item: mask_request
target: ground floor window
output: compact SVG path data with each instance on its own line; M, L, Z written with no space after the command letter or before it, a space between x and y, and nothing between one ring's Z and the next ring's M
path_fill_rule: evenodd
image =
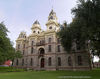
M18 66L18 62L19 63L17 58L16 63L17 67Z
M24 66L24 59L22 59L22 66Z
M77 57L78 65L82 65L82 56L79 56Z
M71 66L72 66L72 59L69 55L68 60L68 65Z
M30 66L34 65L33 64L33 59L31 58L30 62Z
M52 64L51 57L49 57L48 60L48 66L51 66Z
M58 66L61 66L61 59L62 58L58 57Z

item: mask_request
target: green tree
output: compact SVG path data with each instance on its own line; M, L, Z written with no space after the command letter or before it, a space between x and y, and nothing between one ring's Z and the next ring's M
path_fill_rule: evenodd
M69 27L65 26L67 27L63 27L64 29L65 30L61 29L58 34L60 36L63 47L64 45L65 50L69 51L71 48L73 42L75 42L77 47L81 49L87 49L87 47L90 51L90 49L92 50L92 54L95 55L99 56L100 59L100 0L78 0L77 6L72 9L72 13L74 16L73 20L69 25ZM66 42L69 38L69 42L67 44Z
M83 35L87 37L86 38L90 41L90 45L89 43L90 47L91 51L92 49L92 54L95 55L99 56L100 59L100 45L99 47L100 43L100 0L79 0L79 3L77 4L77 8L76 6L73 10L72 8L72 13L74 14L75 18L78 18L82 24L81 25L86 29L83 31Z
M9 32L5 26L3 22L1 22L0 25L0 65L4 63L5 61L10 60L15 60L13 59L17 57L18 58L22 57L20 52L15 50L15 48L13 48L13 44L12 46L10 39L8 37L7 33Z

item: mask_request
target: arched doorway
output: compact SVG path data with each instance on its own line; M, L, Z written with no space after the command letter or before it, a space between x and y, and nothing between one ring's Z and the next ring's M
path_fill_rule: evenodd
M44 68L45 66L45 57L44 59L45 52L44 48L40 48L38 54L40 55L38 56L39 60L40 68Z
M41 62L40 65L41 63L41 68L44 68L45 64L45 62L44 58L41 58Z

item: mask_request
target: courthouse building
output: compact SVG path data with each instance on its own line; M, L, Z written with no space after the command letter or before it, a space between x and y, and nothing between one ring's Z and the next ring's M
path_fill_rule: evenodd
M89 53L85 51L78 50L76 49L74 43L72 47L73 49L74 47L75 51L74 53L70 52L70 53L65 51L60 42L60 40L56 33L57 33L58 30L59 32L60 27L58 21L57 23L57 18L56 14L52 9L48 17L48 19L46 24L46 28L47 27L45 31L42 30L41 27L40 23L36 20L33 24L31 28L32 31L30 35L28 37L25 32L21 32L19 35L19 36L16 41L16 50L20 50L23 56L22 58L16 59L14 60L13 64L15 67L22 68L29 68L35 70L85 70L90 69L89 57Z

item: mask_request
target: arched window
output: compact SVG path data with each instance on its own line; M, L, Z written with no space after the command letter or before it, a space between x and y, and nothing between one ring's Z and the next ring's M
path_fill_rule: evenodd
M48 60L48 66L51 66L52 64L51 57L49 57Z
M62 58L58 57L58 66L61 66L61 59Z
M82 63L82 56L79 56L77 57L78 61L78 65L80 65L81 67Z
M49 37L48 42L51 43L51 38L50 39Z
M33 54L33 50L34 50L32 46L31 48L31 54Z
M22 59L22 66L24 66L24 59Z
M30 62L30 66L34 65L33 64L33 59L31 58Z
M34 42L33 40L31 43L31 46L33 46Z
M57 47L58 52L60 52L61 51L60 46L59 44Z
M18 62L19 63L17 58L16 63L17 67L18 66Z
M72 60L70 56L68 58L68 65L71 66L72 66Z

